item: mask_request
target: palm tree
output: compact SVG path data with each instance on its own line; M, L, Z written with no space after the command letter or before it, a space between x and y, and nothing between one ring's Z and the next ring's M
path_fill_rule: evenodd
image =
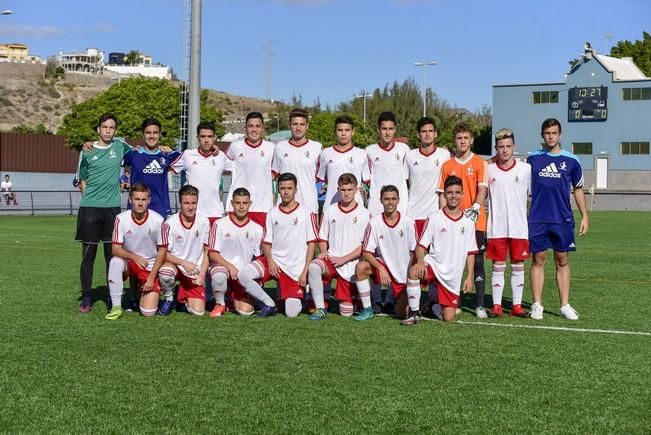
M137 63L139 58L140 54L137 50L132 50L127 53L127 54L124 59L127 64L132 66Z

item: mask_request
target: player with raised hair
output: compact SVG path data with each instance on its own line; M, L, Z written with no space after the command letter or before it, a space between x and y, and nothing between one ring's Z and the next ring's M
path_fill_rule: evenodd
M398 207L400 199L398 187L391 185L386 185L381 188L380 197L383 207L383 212L371 218L364 237L363 250L363 261L359 262L356 268L356 278L357 286L360 296L370 294L370 276L377 283L387 287L393 294L396 304L396 315L400 318L405 318L408 296L405 291L407 284L407 277L416 244L416 230L414 220L398 211ZM353 318L360 321L372 319L374 314L370 298L361 296L363 310ZM420 298L420 287L417 294ZM410 299L414 296L409 294Z
M340 314L345 317L351 317L354 311L353 302L358 295L357 288L354 282L356 266L360 258L365 231L369 220L369 211L354 199L359 186L357 179L352 173L344 173L338 179L339 200L336 206L329 207L323 214L319 231L319 247L320 255L310 263L308 271L308 280L316 310L309 316L309 320L321 320L326 318L326 310L324 298L324 286L330 287L331 280L337 279L335 295L339 303ZM370 307L370 292L358 294Z
M487 314L490 318L503 316L502 297L505 286L506 257L510 257L511 264L512 316L526 317L527 313L522 306L522 298L524 286L524 262L529 256L528 228L527 223L527 204L531 179L531 168L529 164L514 159L515 144L512 129L500 129L495 135L496 162L488 164L487 173L489 188L489 208L487 230L488 246L486 256L493 261L491 279L493 307Z
M232 211L232 197L235 190L242 187L247 189L251 196L251 204L248 217L264 227L266 220L266 215L273 206L273 198L272 163L275 148L274 144L263 139L264 129L264 119L262 114L258 112L251 112L246 115L246 138L233 142L225 153L232 162L232 180L227 200L227 212Z
M313 213L319 213L318 195L316 188L316 177L318 169L319 158L323 147L321 143L308 139L307 134L309 126L309 113L302 109L293 109L289 115L289 126L292 136L289 140L281 141L276 144L272 164L272 169L274 176L284 173L292 173L297 176L298 184L296 201L305 206Z
M109 292L112 304L112 309L106 316L106 320L118 320L122 315L121 301L123 290L123 283L126 277L134 278L140 293L139 310L142 316L147 317L154 316L158 309L160 286L158 275L160 268L165 260L167 250L163 247L162 232L163 217L153 210L148 209L151 199L149 187L143 183L137 182L131 185L129 196L130 209L119 214L115 220L112 242L112 250L113 256L109 262L108 277Z
M283 304L285 314L289 317L297 317L303 308L302 301L304 297L309 265L314 256L315 247L318 236L317 216L295 200L297 180L294 174L282 173L277 180L281 202L267 213L263 250L264 256L254 261L240 271L239 276L240 282L249 294L262 302L264 306L258 314L260 318L274 315L277 311L276 304L265 292L256 280L264 283L273 279L278 283L279 299Z
M560 303L560 316L570 320L578 320L579 315L569 303L570 281L569 252L576 250L574 234L575 221L570 202L570 194L573 187L576 205L582 217L579 229L580 237L588 232L589 224L588 215L583 188L584 180L581 166L577 157L561 148L561 123L552 117L542 122L541 133L544 143L543 149L528 157L527 161L531 166L531 204L528 217L530 249L533 255L531 270L531 281L533 296L530 317L536 320L542 320L544 311L542 297L547 249L553 248Z
M462 180L455 176L448 176L444 182L445 206L435 214L429 217L415 252L415 263L410 269L407 290L409 296L410 314L401 324L412 325L418 322L418 305L421 283L436 284L439 303L442 307L442 319L448 322L454 320L459 302L464 265L467 269L467 276L463 284L464 293L472 290L475 255L477 251L474 222L464 214L460 206L464 194Z
M201 192L197 208L198 215L208 218L211 223L224 215L224 209L221 196L221 185L222 175L232 169L230 159L215 146L216 134L216 129L214 124L210 122L204 122L197 125L196 131L199 147L195 149L187 149L172 163L171 170L176 173L185 171L187 178L187 184L194 186Z
M210 314L211 317L221 317L226 311L225 296L228 296L233 308L237 313L247 316L253 314L254 307L247 292L240 281L240 272L255 259L262 255L261 246L264 235L264 228L250 219L248 213L251 204L250 193L244 188L238 188L233 192L232 201L232 212L212 224L209 239L209 258L211 263L209 269L216 304Z
M164 300L159 310L159 315L168 315L173 307L173 295L174 287L177 277L180 283L178 294L178 302L185 305L187 312L193 315L202 316L205 311L205 278L208 267L208 240L210 225L208 218L197 214L199 192L197 188L191 185L185 185L179 191L180 211L169 217L163 225L163 245L166 249L166 261L158 272Z
M488 186L486 175L486 162L472 152L471 148L474 140L472 131L466 123L458 123L453 130L456 153L455 157L444 163L440 175L438 186L440 208L445 208L446 200L444 193L444 184L446 179L452 175L459 177L462 181L464 194L460 205L464 211L475 223L475 233L478 252L475 256L474 273L476 296L476 305L475 314L478 319L487 319L487 313L484 307L486 277L483 256L487 244L486 233L487 218L483 203L487 196Z

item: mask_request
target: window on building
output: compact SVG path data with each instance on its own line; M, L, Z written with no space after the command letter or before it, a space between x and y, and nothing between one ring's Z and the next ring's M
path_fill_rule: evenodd
M558 103L558 91L533 91L533 104L537 104Z
M572 149L574 154L581 155L590 155L593 153L592 148L593 150L592 143L584 142L579 142L577 143L572 143Z
M651 100L651 87L647 87L645 88L623 88L623 101L647 100Z
M621 142L621 153L624 155L650 155L650 142Z

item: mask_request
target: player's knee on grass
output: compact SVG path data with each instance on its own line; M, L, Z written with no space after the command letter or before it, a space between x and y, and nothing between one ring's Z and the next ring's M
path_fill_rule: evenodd
M456 307L442 307L442 316L443 320L447 322L451 322L455 320L456 314Z
M239 315L244 316L251 316L254 312L254 306L250 303L247 301L237 300L233 300L233 307L234 309Z
M160 298L158 293L154 292L149 292L141 296L139 304L140 308L140 312L143 317L150 317L156 315L158 309L158 305Z
M352 316L354 311L354 307L352 303L348 302L340 302L339 305L339 312L342 317L350 317Z
M289 298L285 300L285 313L287 317L291 318L295 318L301 313L302 309L302 303L300 299L296 298Z
M186 305L188 313L197 316L203 316L205 309L205 303L202 299L192 298L187 298Z
M396 318L400 319L404 319L407 315L409 310L408 300L406 291L402 291L395 300L395 312ZM393 291L390 287L388 291Z

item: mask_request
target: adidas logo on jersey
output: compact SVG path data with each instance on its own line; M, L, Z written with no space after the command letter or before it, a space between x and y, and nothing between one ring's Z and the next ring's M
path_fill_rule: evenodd
M538 175L541 177L552 178L561 178L561 175L558 170L554 162L552 162L540 171Z
M143 169L143 173L146 174L162 174L164 171L162 167L160 165L157 160L153 160Z
M226 233L224 237L226 238L230 238L231 236L231 234L230 233Z

